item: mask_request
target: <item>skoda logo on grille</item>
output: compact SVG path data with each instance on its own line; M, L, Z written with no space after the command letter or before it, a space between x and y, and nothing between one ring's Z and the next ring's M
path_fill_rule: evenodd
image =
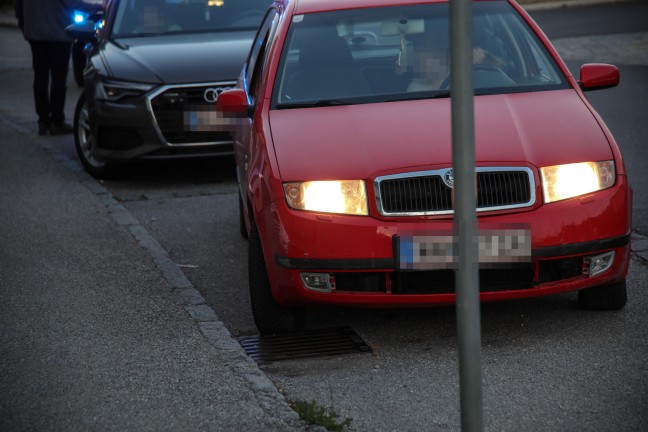
M442 178L444 182L449 188L453 188L454 186L454 174L453 169L449 169L444 173Z
M204 91L203 95L204 99L207 103L215 103L218 97L222 92L231 88L232 87L214 87L212 88L208 88Z

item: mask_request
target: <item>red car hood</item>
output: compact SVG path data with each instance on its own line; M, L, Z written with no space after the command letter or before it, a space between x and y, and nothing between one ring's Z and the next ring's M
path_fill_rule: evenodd
M365 179L388 173L422 170L437 166L451 166L452 160L450 99L425 100L315 108L270 110L270 122L275 150L281 175L283 181L327 179ZM609 160L613 158L609 143L592 113L573 89L532 93L480 96L475 98L475 143L477 164L490 165L523 164L530 163L537 167L585 161Z

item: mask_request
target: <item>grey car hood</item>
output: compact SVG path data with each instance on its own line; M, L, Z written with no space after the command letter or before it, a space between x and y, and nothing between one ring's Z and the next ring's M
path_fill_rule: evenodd
M155 83L189 83L223 81L235 81L240 73L254 36L254 31L215 33L201 33L177 35L165 35L149 37L122 38L106 42L101 49L101 56L110 78L120 80Z

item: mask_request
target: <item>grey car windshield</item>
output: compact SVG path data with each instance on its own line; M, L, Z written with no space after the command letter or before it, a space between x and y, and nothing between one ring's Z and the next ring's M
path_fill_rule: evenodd
M285 108L293 106L357 103L447 96L451 87L450 73L449 9L447 4L435 4L347 10L293 16L275 81L273 99L275 108ZM473 3L473 25L474 47L473 52L475 93L479 95L549 90L569 88L565 77L536 35L514 9L507 2L491 1Z
M268 0L122 0L118 6L112 31L112 37L124 37L153 36L163 34L225 31L234 31L240 29L255 29L260 23L269 4Z

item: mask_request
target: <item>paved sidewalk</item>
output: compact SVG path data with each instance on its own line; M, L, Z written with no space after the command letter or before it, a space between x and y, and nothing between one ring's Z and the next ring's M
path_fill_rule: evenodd
M147 230L96 181L87 176L77 161L71 160L58 150L66 137L42 137L2 116L0 120L1 151L12 156L0 158L0 377L0 430L79 431L101 430L132 431L222 430L281 431L314 430L304 424L272 383L249 358L167 254Z

